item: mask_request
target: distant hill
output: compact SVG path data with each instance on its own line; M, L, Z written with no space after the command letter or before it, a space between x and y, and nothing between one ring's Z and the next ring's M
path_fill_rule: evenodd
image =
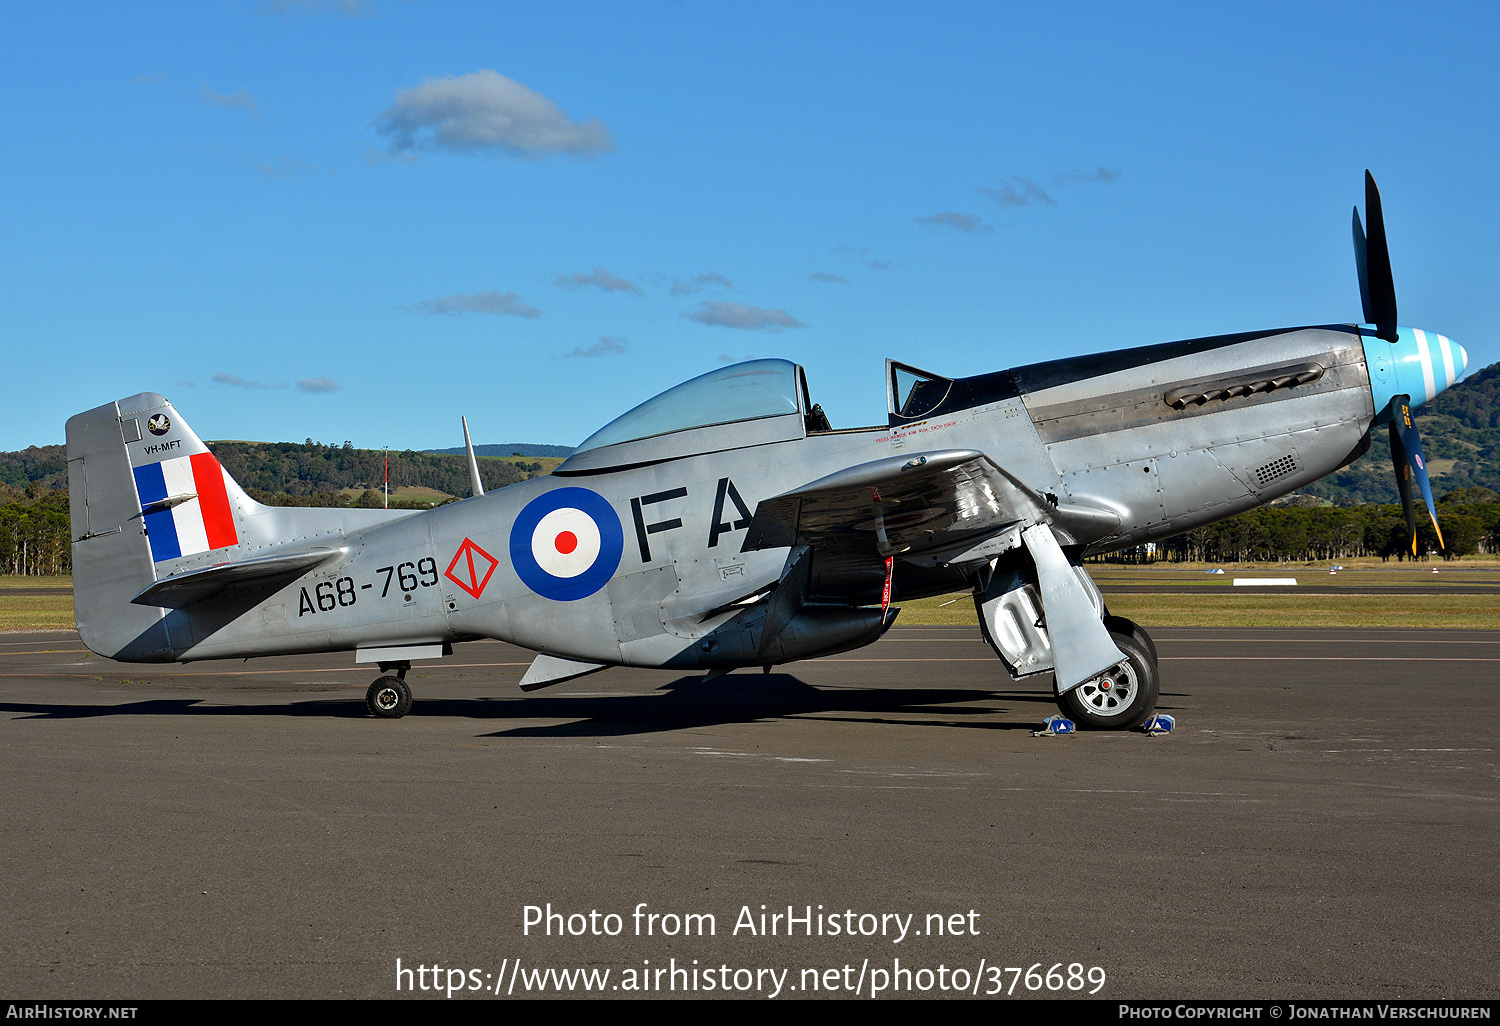
M207 443L232 477L259 500L277 503L279 496L300 497L318 494L381 489L386 475L382 450L367 450L314 443L219 441ZM448 496L467 496L470 491L467 462L461 455L409 451L389 452L389 487L426 490ZM53 445L0 454L0 500L10 495L66 490L68 481L64 446ZM510 458L508 452L504 458L479 457L480 477L487 491L548 473L561 460L557 457Z
M1414 410L1414 421L1420 433L1435 497L1461 488L1482 487L1500 491L1500 362L1485 368L1460 381L1432 401ZM1373 431L1371 450L1349 467L1304 488L1302 493L1328 499L1340 505L1399 502L1391 460L1387 429Z
M223 442L208 443L226 469L246 490L297 495L353 489L381 489L386 468L382 451L317 444ZM459 455L406 451L389 453L389 486L426 489L452 496L469 495L467 461ZM512 460L485 457L479 460L480 477L487 491L546 473L541 463L521 465Z
M7 485L22 492L30 485L37 486L32 490L65 490L67 486L67 475L65 449L64 445L49 445L39 447L33 446L21 451L0 453L0 485Z
M499 457L521 456L528 457L568 457L575 447L567 446L530 443L502 443L474 445L476 456ZM464 446L447 448L423 450L430 453L462 455L466 453Z

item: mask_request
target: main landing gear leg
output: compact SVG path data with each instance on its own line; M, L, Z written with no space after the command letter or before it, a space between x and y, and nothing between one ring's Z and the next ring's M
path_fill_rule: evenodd
M1123 617L1107 616L1104 621L1113 641L1126 658L1123 662L1057 697L1058 705L1065 715L1093 728L1123 730L1138 726L1151 714L1158 698L1160 678L1156 648L1148 633L1138 625Z
M371 714L378 718L401 718L410 711L412 704L411 690L404 680L411 664L407 661L378 663L382 675L370 685L366 695L366 704ZM396 675L389 675L393 669Z

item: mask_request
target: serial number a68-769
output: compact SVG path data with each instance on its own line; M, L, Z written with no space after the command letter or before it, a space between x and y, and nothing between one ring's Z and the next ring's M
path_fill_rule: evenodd
M421 588L428 588L439 584L435 560L431 557L424 557L414 562L406 562L376 569L374 581L358 584L353 577L342 577L322 581L311 587L301 588L298 616L313 615L355 605L361 592L379 588L379 595L367 597L383 599L393 597L392 584L396 585L396 591L407 599Z

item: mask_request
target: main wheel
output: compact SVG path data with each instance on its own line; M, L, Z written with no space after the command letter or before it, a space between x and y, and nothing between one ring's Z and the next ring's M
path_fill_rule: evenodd
M1121 634L1133 637L1148 651L1150 658L1153 663L1159 662L1159 656L1154 641L1143 627L1126 618L1107 614L1103 619L1106 628L1113 634Z
M1124 730L1133 728L1143 722L1155 707L1159 690L1159 673L1157 663L1148 648L1132 634L1116 632L1111 628L1112 639L1125 657L1123 662L1057 697L1058 705L1065 715L1090 728Z
M367 706L371 714L379 718L400 718L408 713L412 705L412 697L408 685L400 678L393 676L383 676L372 683L367 691L366 700Z

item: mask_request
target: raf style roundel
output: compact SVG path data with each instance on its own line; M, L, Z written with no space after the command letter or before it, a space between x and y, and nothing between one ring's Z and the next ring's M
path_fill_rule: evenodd
M509 542L511 561L522 583L541 596L560 601L573 601L588 597L604 586L617 570L623 551L623 533L620 521L608 502L594 491L579 487L565 487L548 492L528 503L512 525Z

